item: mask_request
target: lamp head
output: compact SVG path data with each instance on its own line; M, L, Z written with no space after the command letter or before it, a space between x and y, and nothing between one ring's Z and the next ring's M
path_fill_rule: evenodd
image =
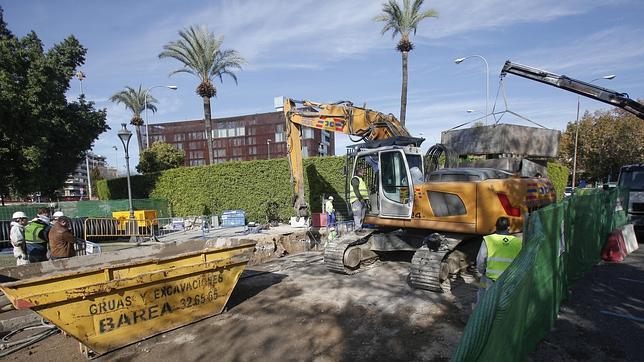
M454 63L459 64L465 60L467 58L462 57L464 58L460 58L454 59Z
M126 149L129 142L132 135L132 132L128 130L126 126L127 126L126 123L122 123L122 129L120 129L117 133L120 139Z
M175 85L170 85L166 87L173 90L177 90L179 88Z
M614 74L610 74L612 75L607 75L602 77L602 79L611 80L615 78L617 76Z

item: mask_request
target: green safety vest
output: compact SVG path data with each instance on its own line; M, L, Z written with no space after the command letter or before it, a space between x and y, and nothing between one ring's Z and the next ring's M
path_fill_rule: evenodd
M483 237L487 250L487 261L485 275L495 282L514 260L519 253L522 247L522 240L512 235L493 234Z
M333 204L331 200L327 200L325 208L326 213L332 213L334 211Z
M368 194L368 190L366 184L362 178L358 176L354 176L355 179L356 177L359 181L359 191L363 198L367 196ZM352 185L350 185L351 187L350 199L350 203L352 203L359 199L357 195L356 196Z
M30 222L25 228L25 241L28 243L45 243L47 242L39 237L40 233L44 230L46 226L40 223L36 222Z

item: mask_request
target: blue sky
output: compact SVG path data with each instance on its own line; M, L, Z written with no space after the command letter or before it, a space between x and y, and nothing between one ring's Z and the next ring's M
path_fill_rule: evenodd
M181 66L175 60L157 58L164 44L178 38L177 31L191 25L205 25L218 35L225 35L224 47L238 50L249 62L238 75L238 86L229 78L217 84L218 96L212 100L213 117L221 117L273 111L273 97L282 96L326 102L346 100L386 113L399 114L401 77L400 56L390 35L380 36L381 25L372 20L381 10L381 1L326 0L198 1L0 1L8 27L19 37L34 29L48 48L73 33L88 50L85 64L81 69L88 75L83 84L86 97L107 110L111 130L101 135L94 145L94 152L107 156L109 164L115 165L116 153L111 146L119 146L119 168L123 169L123 154L116 133L120 123L129 122L130 114L121 106L107 102L108 97L126 86L178 85L178 91L156 88L150 93L159 100L158 113L149 115L150 123L203 118L202 100L195 94L197 79L187 74L167 75ZM609 74L617 74L615 79L597 83L608 88L627 93L633 98L644 98L644 2L640 0L476 0L426 1L424 7L438 10L439 18L430 18L420 24L410 56L407 126L413 134L427 138L425 147L440 141L440 132L485 114L485 66L480 59L472 58L456 66L452 59L470 55L481 55L487 59L490 69L490 109L494 105L499 84L499 72L506 59L587 81ZM550 128L564 129L567 122L575 120L577 95L508 74L503 83L509 109ZM603 103L581 98L581 111L611 108ZM349 139L339 135L335 154L343 154ZM76 99L79 93L79 82L74 78L67 98ZM516 117L505 115L502 122L530 125ZM506 108L501 96L496 103L497 110ZM133 166L138 162L138 155L133 154Z

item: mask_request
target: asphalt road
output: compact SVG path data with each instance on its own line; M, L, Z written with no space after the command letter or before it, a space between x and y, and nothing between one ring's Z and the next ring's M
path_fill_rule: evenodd
M639 244L640 249L630 254L623 263L602 263L594 267L572 287L570 296L562 305L558 319L550 333L537 347L530 359L536 361L644 361L644 244Z

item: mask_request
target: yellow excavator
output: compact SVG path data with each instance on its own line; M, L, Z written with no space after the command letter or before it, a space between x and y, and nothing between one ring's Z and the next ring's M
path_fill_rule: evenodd
M376 226L367 233L348 233L328 244L324 254L324 262L329 271L346 274L354 274L372 266L382 253L394 251L414 251L409 280L412 287L435 291L444 291L449 288L449 275L464 269L476 254L481 236L494 232L496 220L502 216L510 219L512 233L521 231L528 212L554 202L556 198L553 184L545 178L521 178L505 171L488 168L455 168L449 153L440 145L432 146L424 157L420 148L423 138L413 138L394 116L355 106L350 102L322 103L284 99L284 110L288 135L288 154L294 197L293 205L297 216L306 216L308 209L304 194L301 143L301 126L348 134L353 140L361 143L350 147L347 156L347 201L350 191L349 180L361 169L369 191L369 205L363 223ZM439 159L446 163L444 168L438 169Z

